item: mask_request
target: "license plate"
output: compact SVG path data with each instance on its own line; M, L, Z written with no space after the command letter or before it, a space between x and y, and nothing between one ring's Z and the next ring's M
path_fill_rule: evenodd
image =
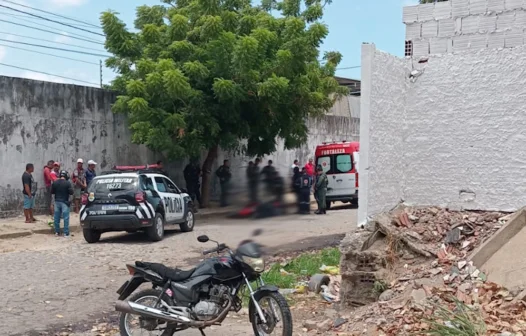
M117 210L119 209L119 205L102 205L102 210Z

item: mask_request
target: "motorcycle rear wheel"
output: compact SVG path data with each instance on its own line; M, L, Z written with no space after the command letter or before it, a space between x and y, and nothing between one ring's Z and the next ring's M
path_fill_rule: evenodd
M292 317L289 305L284 296L277 292L272 292L264 292L257 300L262 309L268 323L264 324L262 323L256 309L253 310L254 315L252 319L252 323L254 335L259 336L275 335L276 336L293 336L293 328ZM282 332L276 331L276 324L280 322L282 323ZM265 307L261 304L266 301L268 301L270 307ZM278 312L273 310L279 310L280 318L274 315ZM281 320L276 321L276 317Z
M137 335L136 333L130 334L130 329L128 325L128 318L132 316L138 318L142 318L138 315L126 313L121 313L119 319L119 327L120 335L123 336L171 336L175 333L175 329L169 328L162 330L149 330L141 328L141 333ZM147 289L139 292L132 296L128 301L135 302L146 305L148 305L143 302L145 298L153 301L152 306L153 304L161 294L160 290L151 289ZM165 293L162 299L169 304L170 299ZM147 322L156 324L155 319Z

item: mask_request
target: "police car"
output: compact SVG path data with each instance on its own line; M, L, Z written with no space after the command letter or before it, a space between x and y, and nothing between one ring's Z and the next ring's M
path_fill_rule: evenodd
M86 193L82 195L82 206L80 212L80 221L85 240L89 243L97 243L104 232L125 231L130 232L145 231L152 241L159 241L163 239L165 227L178 225L183 232L188 232L194 229L195 221L192 200L185 190L179 189L176 184L158 170L148 166L128 166L126 167L114 167L113 171L105 172L93 179L88 188Z

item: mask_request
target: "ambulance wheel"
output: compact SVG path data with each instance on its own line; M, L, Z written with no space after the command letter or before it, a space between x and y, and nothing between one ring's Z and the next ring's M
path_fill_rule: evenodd
M331 203L333 202L330 201L326 201L326 210L330 210L331 208Z

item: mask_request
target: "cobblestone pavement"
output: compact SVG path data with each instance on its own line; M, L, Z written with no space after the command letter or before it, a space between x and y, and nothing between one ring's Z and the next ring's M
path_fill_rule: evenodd
M303 216L293 215L262 220L209 220L196 223L195 231L190 233L169 232L162 242L151 243L141 234L105 234L99 244L86 244L80 233L68 239L42 235L0 241L0 263L2 267L0 305L1 316L0 335L31 335L35 332L47 330L48 326L56 324L88 324L98 316L114 311L113 304L117 297L116 290L129 276L125 268L125 263L132 263L136 260L145 260L165 263L166 265L183 267L198 260L201 251L211 245L197 243L196 236L206 233L211 238L234 246L242 240L248 238L254 229L263 228L265 233L256 240L268 247L288 247L291 251L306 248L320 237L348 232L356 227L356 213L354 209L345 208L329 212L326 216ZM207 335L246 335L250 330L249 326L236 326L216 328ZM198 335L192 331L181 335ZM325 244L323 239L317 243Z

